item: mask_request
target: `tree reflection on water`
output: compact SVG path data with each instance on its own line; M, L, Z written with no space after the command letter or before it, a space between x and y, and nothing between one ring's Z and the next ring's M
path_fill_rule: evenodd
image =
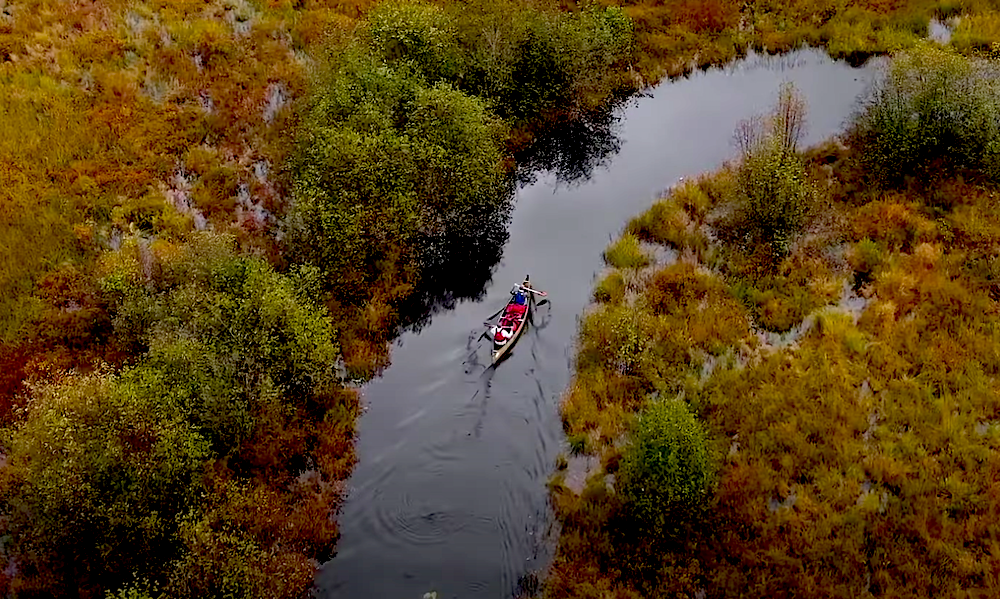
M453 309L459 301L482 299L507 239L512 207L513 185L507 185L508 189L501 201L485 206L472 206L451 212L438 222L435 231L426 232L422 240L422 260L420 278L415 289L399 308L402 329L418 331L429 324L433 315L441 311Z
M426 231L423 237L421 276L415 290L399 308L401 330L419 331L429 324L434 314L454 308L461 301L482 299L507 241L515 187L533 185L540 173L552 173L558 184L577 184L588 180L596 168L603 166L620 149L621 143L618 134L619 117L615 111L625 100L619 100L600 109L589 112L572 119L555 122L544 129L527 148L515 155L516 165L502 199L487 206L475 206L453 211L436 223L433 231Z
M540 173L552 173L558 184L576 184L588 180L595 169L605 165L610 158L620 150L619 125L620 118L617 110L626 100L621 98L598 109L581 114L573 118L554 122L547 126L532 142L529 146L516 154L516 180L519 185L524 186L535 183Z

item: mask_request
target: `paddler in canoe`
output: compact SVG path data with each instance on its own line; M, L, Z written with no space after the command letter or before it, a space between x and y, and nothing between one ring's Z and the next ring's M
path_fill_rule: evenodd
M495 365L509 350L517 340L527 324L533 302L533 295L547 296L546 292L538 291L532 288L528 275L521 284L515 284L511 291L511 298L506 306L502 311L502 315L496 323L489 328L489 335L493 343L492 361Z

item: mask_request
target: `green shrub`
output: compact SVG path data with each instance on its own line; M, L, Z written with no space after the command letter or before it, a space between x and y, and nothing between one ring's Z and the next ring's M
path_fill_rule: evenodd
M634 235L639 239L643 241L681 248L685 246L689 236L687 229L690 219L687 213L674 196L676 191L669 197L656 202L646 211L630 220L627 226L627 232Z
M621 269L640 268L651 264L651 258L642 248L637 237L630 233L625 233L618 240L613 243L604 251L603 256L606 263L610 266Z
M620 9L593 7L570 12L548 11L511 2L444 8L420 2L402 1L376 7L354 41L333 48L318 70L289 174L294 182L292 207L284 222L289 259L294 263L311 263L321 268L337 301L360 305L379 281L396 290L411 289L411 303L426 303L419 285L448 286L436 273L458 271L454 263L480 251L495 255L497 221L505 219L504 207L511 193L502 141L512 126L528 126L551 113L576 114L597 106L620 84L612 66L625 60L631 46L631 22Z
M58 587L118 589L135 578L162 583L193 575L185 564L199 556L184 555L184 550L212 540L199 565L211 572L210 555L249 567L274 552L269 539L261 549L253 533L233 525L222 540L209 539L209 530L191 531L180 521L200 518L215 499L206 481L215 473L240 480L262 465L254 452L280 454L283 464L265 469L277 488L290 488L306 464L319 472L315 421L342 419L348 431L355 415L350 405L337 404L339 354L327 312L308 298L309 269L296 269L294 279L276 272L260 258L238 255L233 238L208 233L195 235L183 246L152 246L137 238L126 239L120 252L107 254L102 282L121 344L143 354L137 363L117 373L102 372L35 389L19 423L2 434L9 467L0 472L0 483L6 491L0 506L9 516L5 530L13 537L8 546L24 566L24 578L48 591ZM297 559L300 539L288 539L290 550L275 560ZM209 520L218 523L243 514L222 509ZM275 596L260 587L237 596ZM322 531L314 528L308 542L322 544ZM296 422L309 422L309 433L295 428ZM257 437L258 445L248 449L247 442ZM288 437L278 440L272 427Z
M140 249L106 277L105 288L109 290L116 331L127 346L147 348L146 363L160 369L172 389L184 400L188 417L215 439L217 446L233 449L248 435L259 404L272 402L286 394L288 403L306 402L340 380L335 366L339 356L327 313L295 286L297 280L277 273L260 258L238 256L231 237L201 233L179 248L177 255L159 259L149 250Z
M439 6L413 2L388 2L377 7L369 14L367 31L373 51L390 63L409 63L416 72L420 73L430 82L442 80L451 81L457 78L462 67L463 58L458 42L455 19Z
M16 552L28 581L37 576L43 589L62 583L81 589L99 582L116 587L135 575L160 575L163 562L173 556L171 537L175 529L174 513L196 502L203 492L204 462L211 454L206 435L189 425L174 394L159 373L139 367L120 379L105 374L75 379L35 392L33 406L23 424L13 431L6 431L4 442L10 465L2 477L5 488L4 511L11 515L6 528L12 537L8 550Z
M525 122L553 111L588 110L620 84L612 67L630 56L633 25L622 9L590 7L572 12L551 12L513 2L497 2L451 9L410 1L389 3L372 11L366 31L373 53L394 67L405 66L429 84L447 82L468 93L487 100L501 117L513 122Z
M736 133L742 156L736 172L737 207L734 220L730 225L743 242L751 246L768 244L776 255L787 252L791 238L800 228L807 214L811 192L802 158L796 150L804 127L805 107L803 100L790 85L782 90L776 110L766 118L744 121Z
M626 284L621 272L614 270L606 275L596 286L593 294L595 301L606 303L618 303L623 299L626 289Z
M682 400L658 398L652 401L639 417L637 426L630 443L621 460L617 477L618 490L626 502L630 513L641 527L653 534L669 534L674 524L672 519L684 516L707 499L713 478L713 472L705 431Z
M927 46L895 57L884 74L875 84L853 119L849 135L850 143L857 147L859 159L871 181L880 187L894 187L903 184L908 176L927 183L929 177L957 169L995 183L1000 177L1000 99L996 69L991 64L966 58L941 49Z
M524 14L524 28L518 32L513 51L513 60L502 79L492 84L498 91L498 106L500 114L517 121L553 111L586 108L594 106L590 97L615 85L611 66L628 56L631 45L631 22L620 8L599 9L595 7L568 14L548 14L537 12Z
M158 599L161 595L155 587L151 588L147 581L140 583L133 583L120 589L113 593L109 592L106 596L107 599Z
M869 275L873 274L876 269L885 261L885 251L881 244L878 242L866 237L857 243L851 250L849 254L848 259L855 271Z
M652 359L650 332L651 323L647 314L633 307L618 305L601 305L598 309L588 314L582 321L579 335L581 343L577 359L577 371L601 369L627 376L639 375Z

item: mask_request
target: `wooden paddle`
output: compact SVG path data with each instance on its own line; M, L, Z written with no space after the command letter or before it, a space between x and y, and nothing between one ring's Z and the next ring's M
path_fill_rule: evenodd
M516 287L523 291L527 291L540 296L547 296L547 292L538 290L524 284L520 284ZM526 281L527 284L527 278Z

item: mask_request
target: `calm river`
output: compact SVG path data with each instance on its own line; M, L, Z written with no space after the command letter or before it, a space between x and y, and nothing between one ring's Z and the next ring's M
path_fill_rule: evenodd
M323 567L317 579L317 594L325 598L419 599L433 590L439 599L508 598L524 573L544 569L552 551L546 482L564 442L557 406L570 378L577 319L587 304L603 249L631 217L646 209L661 192L679 180L716 168L735 152L731 140L737 122L773 107L782 82L792 82L807 99L809 144L838 132L873 73L873 68L853 69L810 50L778 58L751 58L679 81L665 83L619 109L617 131L621 149L582 182L568 185L542 172L534 184L518 189L507 241L484 298L438 314L418 332L404 333L393 350L390 368L362 390L367 411L359 421L358 464L350 481L350 493L341 515L342 535L337 556ZM527 274L552 300L536 312L535 322L497 369L489 369L488 343L476 341L483 320L506 302L511 285Z

